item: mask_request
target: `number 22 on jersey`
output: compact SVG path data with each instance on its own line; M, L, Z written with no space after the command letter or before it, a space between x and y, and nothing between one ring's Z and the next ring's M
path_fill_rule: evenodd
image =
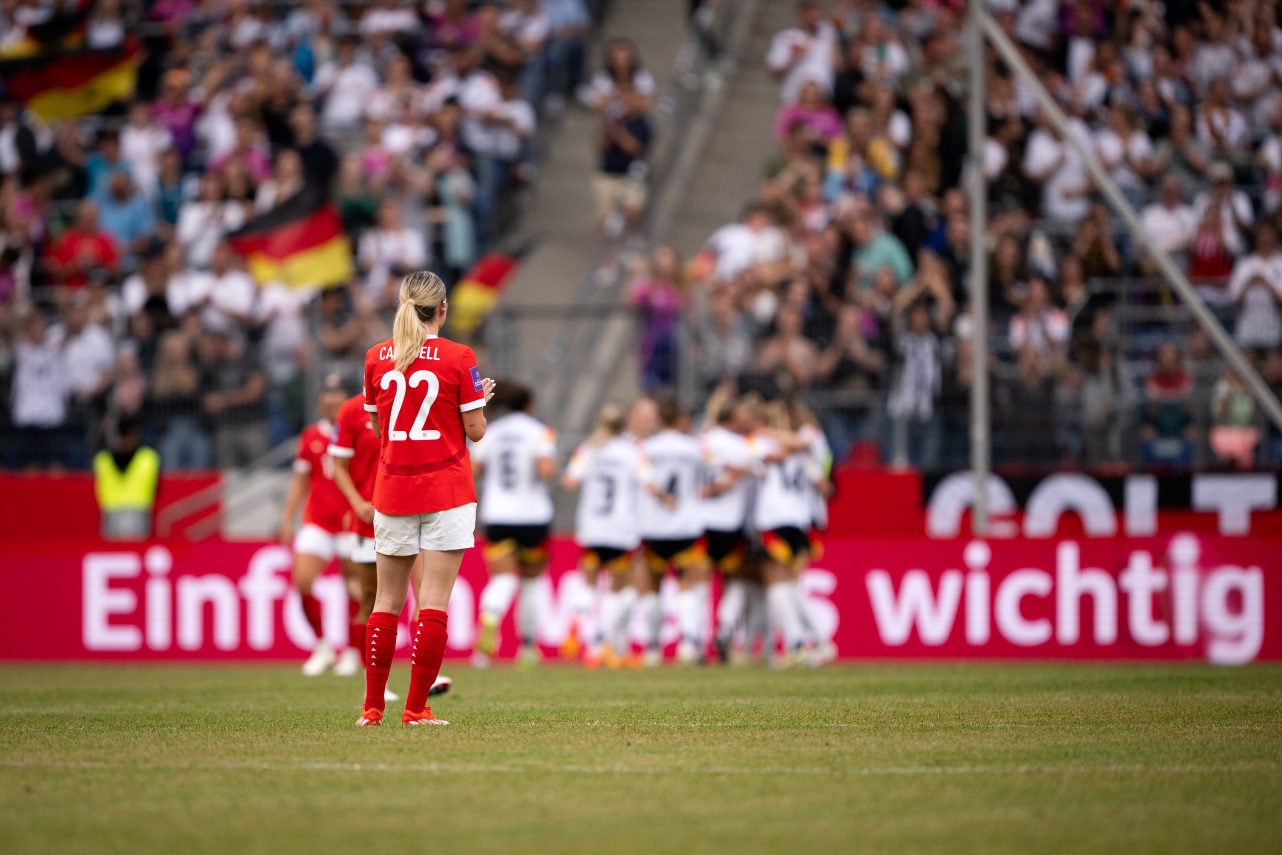
M440 431L433 429L424 429L431 409L438 396L440 387L439 380L435 373L427 370L417 370L407 378L404 373L398 370L393 370L383 374L380 386L385 391L391 386L395 386L395 395L389 419L388 441L425 440L436 440L441 438ZM416 388L425 382L427 386L426 393L409 431L396 428L406 395L407 388Z

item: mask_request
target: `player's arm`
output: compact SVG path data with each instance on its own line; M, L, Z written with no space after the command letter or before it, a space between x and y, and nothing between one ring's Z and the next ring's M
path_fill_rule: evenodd
M576 449L569 462L563 475L561 482L562 487L568 491L575 491L579 489L586 473L589 452L587 446L581 446Z
M368 414L371 428L376 438L381 438L380 427L377 414L376 412L369 412Z
M714 498L728 491L734 487L750 474L752 470L727 464L724 468L724 475L719 479L705 486L702 494L704 498Z
M487 424L483 406L477 406L462 413L462 421L466 437L473 442L479 442L485 435ZM486 378L481 381L482 390L484 394L484 401L488 404L494 395L495 381L490 378Z
M541 440L535 463L535 473L539 481L546 483L552 481L556 473L556 434L551 428L547 428Z
M284 503L280 527L280 537L281 543L288 546L292 544L294 537L294 520L297 515L299 507L308 490L309 470L307 462L300 459L295 462L294 476L290 484Z
M362 496L356 486L350 473L348 456L332 456L334 471L334 483L352 507L354 513L365 523L372 523L374 516L374 506Z

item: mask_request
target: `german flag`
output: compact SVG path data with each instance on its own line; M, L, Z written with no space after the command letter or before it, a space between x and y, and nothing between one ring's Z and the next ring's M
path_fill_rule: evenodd
M450 324L454 332L471 332L478 328L496 303L508 279L517 266L518 258L502 253L489 253L477 261L454 288L450 300Z
M310 287L325 288L345 284L353 276L352 251L338 215L321 189L308 187L270 210L250 220L227 237L231 247L245 259L250 272L259 283L281 282L292 287Z
M6 91L46 121L73 118L101 111L113 103L131 98L135 92L137 73L142 57L140 42L129 37L118 47L106 49L89 49L66 43L59 45L43 45L27 41L0 52L0 75ZM67 42L79 41L74 35Z

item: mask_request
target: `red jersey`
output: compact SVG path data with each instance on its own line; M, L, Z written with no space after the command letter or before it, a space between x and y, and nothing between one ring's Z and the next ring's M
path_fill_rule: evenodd
M294 465L295 472L309 473L310 488L302 519L304 524L313 524L331 533L342 533L345 529L345 517L350 511L350 506L333 481L333 464L327 452L332 432L332 425L326 421L321 421L305 427L300 436L298 450Z
M483 385L474 352L466 346L436 337L427 338L414 362L403 372L396 370L392 339L374 346L366 353L364 385L365 410L377 413L380 430L380 458L373 503L382 514L403 515L434 513L477 501L461 413L485 406Z
M341 405L328 451L332 457L348 458L348 470L361 497L368 501L373 500L381 443L371 427L369 416L364 407L363 395L355 395ZM364 538L374 538L373 524L364 522L352 511L350 531Z

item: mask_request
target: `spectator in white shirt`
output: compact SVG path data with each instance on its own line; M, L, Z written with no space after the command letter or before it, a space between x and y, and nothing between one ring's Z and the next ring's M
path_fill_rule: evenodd
M323 102L321 114L323 124L328 132L350 131L358 128L370 97L378 87L378 81L374 71L357 53L358 39L348 36L340 40L336 58L322 66L317 72L314 84L315 93Z
M160 172L160 155L172 146L172 137L169 131L153 120L148 103L139 101L130 106L128 121L120 131L120 146L122 158L129 163L130 173L138 189L150 200L156 199Z
M1122 105L1115 105L1108 110L1108 124L1095 134L1095 151L1102 164L1134 207L1140 207L1147 201L1148 187L1147 182L1153 173L1153 145L1147 133L1136 127L1134 116L1129 107Z
M1046 119L1039 110L1037 127L1029 137L1024 153L1023 168L1024 175L1042 187L1042 213L1046 218L1060 222L1075 223L1085 218L1090 208L1091 185L1084 167L1073 147L1061 141ZM1068 118L1069 129L1080 142L1090 146L1090 130L1080 119Z
M67 398L63 355L57 341L50 335L46 319L39 310L32 310L23 323L22 335L13 346L13 367L11 419L14 429L13 443L7 443L6 457L9 468L56 468L61 465L63 429L67 418Z
M1027 300L1022 310L1011 319L1009 329L1009 338L1012 351L1022 356L1028 351L1037 356L1055 361L1061 360L1066 354L1071 325L1065 312L1052 304L1050 288L1045 279L1039 275L1033 275L1027 284Z
M484 252L498 227L499 209L502 195L510 183L514 170L525 154L528 141L534 136L536 119L532 106L520 98L516 75L508 71L498 80L483 72L473 72L465 81L461 101L466 113L463 129L464 138L472 149L477 180L475 203L478 251Z
M177 241L184 247L189 265L198 269L208 268L215 248L226 234L241 226L245 218L244 208L239 204L227 199L225 185L221 176L215 172L207 172L201 178L198 199L183 203L180 209L176 231Z
M397 0L378 0L375 4L366 9L360 20L359 31L365 35L410 34L415 33L419 27L419 22L411 6L407 5L398 6Z
M404 225L401 211L397 202L388 200L382 203L378 210L376 225L367 230L361 237L358 253L358 261L366 278L365 282L368 293L377 305L392 305L395 301L395 285L400 276L427 266L427 249L423 235Z
M1159 201L1145 207L1141 214L1141 223L1145 232L1183 267L1186 261L1184 256L1196 231L1198 219L1191 206L1184 203L1181 197L1182 186L1178 177L1168 174L1162 178ZM1145 257L1140 263L1145 272L1153 274L1156 270L1151 259Z
M1231 160L1243 154L1248 144L1248 127L1245 117L1230 101L1229 81L1222 78L1210 83L1205 100L1197 111L1196 128L1197 137L1207 146L1212 158Z
M765 204L755 203L746 207L741 223L732 223L718 229L707 241L701 255L699 266L712 268L716 282L728 282L760 265L769 265L783 260L787 252L786 240L781 230L772 223L770 210Z
M228 331L233 339L240 339L254 320L258 288L252 276L244 270L242 261L225 241L217 245L212 257L208 282L208 300L202 313L202 319L206 329Z
M1282 313L1279 309L1282 304L1282 260L1276 227L1270 221L1264 221L1256 228L1254 252L1236 259L1228 286L1228 296L1238 311L1234 336L1243 348L1275 348L1282 344Z
M1246 193L1233 185L1233 170L1226 162L1216 162L1210 168L1209 173L1212 183L1211 189L1198 195L1193 206L1199 223L1208 207L1214 205L1220 207L1224 244L1230 254L1236 256L1246 251L1246 240L1254 224L1252 205Z
M51 331L50 337L60 344L63 362L62 373L68 404L65 444L63 451L63 461L69 468L86 468L89 460L89 448L97 443L101 428L101 418L105 410L105 394L111 382L115 361L115 346L110 333L102 326L90 320L87 295L82 291L73 296L65 308L63 323Z
M781 99L785 103L795 103L806 80L817 80L827 94L831 93L838 46L838 35L833 25L824 19L822 5L816 0L802 0L798 4L798 25L782 31L774 36L768 51L766 61L767 67L782 83Z

